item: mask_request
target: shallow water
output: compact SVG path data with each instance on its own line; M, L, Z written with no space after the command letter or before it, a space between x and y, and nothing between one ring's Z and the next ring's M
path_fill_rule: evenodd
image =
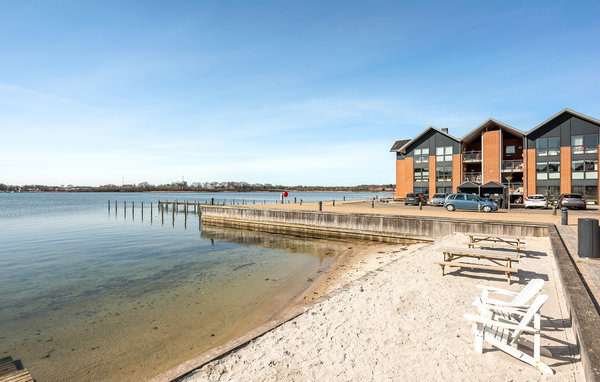
M236 336L269 319L272 314L305 289L318 273L326 269L345 243L217 228L200 229L198 216L177 214L163 223L156 207L151 213L148 202L159 200L156 194L0 194L0 357L9 356L20 360L36 379L41 381L88 380L139 380L151 377ZM107 199L124 201L124 195L128 200L145 201L143 221L139 203L134 214L121 208L107 212Z

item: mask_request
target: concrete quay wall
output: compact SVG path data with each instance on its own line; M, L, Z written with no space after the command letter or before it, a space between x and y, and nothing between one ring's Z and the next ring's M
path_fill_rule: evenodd
M499 221L454 219L425 217L341 213L329 212L280 210L256 209L243 207L213 206L202 206L202 224L211 225L220 225L241 227L272 232L280 232L314 236L352 237L383 241L392 241L406 239L423 240L430 241L455 232L471 232L539 237L548 235L548 224Z

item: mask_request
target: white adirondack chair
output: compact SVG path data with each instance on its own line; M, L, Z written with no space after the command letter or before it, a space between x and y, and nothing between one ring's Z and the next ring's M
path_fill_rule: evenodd
M544 287L544 280L540 279L533 279L519 292L515 292L485 285L476 285L476 287L482 289L482 298L475 301L483 303L481 304L507 306L517 308L529 308L528 302ZM490 298L489 295L492 293L513 297L512 301L504 301Z
M552 375L553 371L549 366L541 362L540 355L541 350L540 337L541 318L540 317L540 308L549 297L546 295L539 295L533 302L527 311L523 311L515 308L509 307L502 308L498 307L486 310L480 309L480 315L465 314L465 318L473 322L473 326L472 330L475 335L474 350L479 353L483 353L483 341L484 341L514 357L527 363L535 367L544 373ZM522 317L518 324L510 323L503 320L498 313L499 310L504 310L504 314L508 313ZM528 347L533 348L533 356L518 349L518 344ZM533 334L534 339L533 343L521 337L523 333L528 333ZM533 326L530 325L533 320Z

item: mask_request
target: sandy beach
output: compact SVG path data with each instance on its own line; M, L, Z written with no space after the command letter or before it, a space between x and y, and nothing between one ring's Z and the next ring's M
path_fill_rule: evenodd
M440 267L433 262L443 259L438 247L459 244L467 239L461 234L453 234L426 245L376 245L354 261L345 262L349 270L335 268L314 288L323 288L314 295L327 294L307 304L303 314L270 331L232 352L207 364L182 380L187 382L198 381L294 381L317 380L340 381L375 380L483 380L487 381L534 380L583 381L584 377L565 302L548 238L527 238L527 256L522 256L517 266L521 269L509 287L503 273L486 271L454 270L442 277ZM550 297L542 309L543 346L552 351L553 358L541 357L556 373L552 376L544 375L534 368L486 344L482 355L474 352L470 323L463 317L465 313L477 313L472 301L480 292L474 285L483 284L519 291L532 277L547 280L542 292Z

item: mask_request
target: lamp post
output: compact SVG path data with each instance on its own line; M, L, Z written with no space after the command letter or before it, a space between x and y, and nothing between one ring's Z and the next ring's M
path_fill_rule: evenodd
M508 208L510 211L510 181L512 180L512 176L508 175L510 176L506 176L506 178L508 182Z

